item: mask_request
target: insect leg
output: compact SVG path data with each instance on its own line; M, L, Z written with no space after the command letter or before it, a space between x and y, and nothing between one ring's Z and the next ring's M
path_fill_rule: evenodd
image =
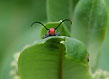
M42 39L46 38L50 35L47 34L46 33Z
M60 36L60 33L58 32L57 31L56 36Z

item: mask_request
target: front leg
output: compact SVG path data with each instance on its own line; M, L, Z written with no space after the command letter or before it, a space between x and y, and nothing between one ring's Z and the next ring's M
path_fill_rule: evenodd
M47 34L46 33L42 39L46 38L50 35Z
M58 32L57 31L56 36L60 36L60 33Z

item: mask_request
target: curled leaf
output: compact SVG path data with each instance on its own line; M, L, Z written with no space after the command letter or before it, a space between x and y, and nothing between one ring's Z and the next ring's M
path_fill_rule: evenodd
M84 44L77 40L72 38L60 36L56 37L49 37L38 42L23 50L20 55L18 62L18 67L20 75L22 79L49 79L47 78L54 79L90 79L89 69L87 57L86 58L87 54L88 54Z

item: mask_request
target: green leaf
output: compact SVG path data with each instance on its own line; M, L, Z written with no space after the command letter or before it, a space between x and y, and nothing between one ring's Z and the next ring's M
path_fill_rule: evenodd
M106 31L106 36L103 46L101 50L100 58L99 61L98 68L108 71L109 71L109 60L108 62L109 58L109 25L108 23L108 27Z
M98 68L102 69L107 71L109 71L109 63L108 63L108 60L109 60L109 22L108 22L108 26L106 31L106 37L102 49L101 49L101 54L100 53L99 64L98 64ZM105 0L108 11L109 11L109 0ZM108 15L109 15L109 12L108 12ZM109 19L109 16L108 16L108 19Z
M61 20L66 19L71 19L72 21L72 12L73 8L72 5L72 0L47 0L47 19L48 21L52 21L52 22ZM70 31L71 29L70 30L71 26L70 25L66 23L67 25L67 27Z
M70 34L68 30L64 24L62 24L57 28L59 29L56 29L56 33L58 33L62 36L69 36L70 38ZM50 22L44 25L48 28L56 28L57 27L60 22ZM40 32L41 38L43 38L45 34L49 33L48 32L48 30L46 30L43 26Z
M30 29L33 29L31 28L30 27L31 23L37 20L38 21L46 21L47 17L46 19L46 0L33 0L35 1L31 0L12 0L10 1L0 1L0 23L1 21L0 26L0 46L1 44L0 49L0 79L13 79L11 78L10 77L10 65L13 58L13 54L17 51L20 51L23 47L29 43L33 42L35 40L40 39L40 29L38 29L39 27L38 28L34 28L35 30L30 32ZM40 6L40 10L39 8Z
M22 36L15 40L17 41L13 42L12 41L12 45L9 45L11 46L7 48L9 49L5 50L7 54L7 56L6 54L3 60L4 61L0 63L2 64L0 66L1 66L0 75L0 79L11 79L15 77L12 75L10 75L10 71L13 70L12 63L14 57L14 53L16 53L16 51L21 51L19 50L24 49L22 48L26 45L28 45L32 43L37 40L40 40L40 31L41 27L38 26L34 27L31 28L30 26L30 29L26 32L23 34L22 35Z
M41 40L25 49L21 52L18 62L18 67L20 75L21 78L24 79L57 79L90 79L88 63L88 61L86 57L87 55L88 54L84 44L77 40L72 38L60 36L56 37L51 37Z
M73 13L74 13L75 8L77 4L80 0L72 0L72 1Z
M107 13L105 5L103 1L104 0L80 0L75 9L74 16L74 20L73 18L74 24L72 30L72 37L76 38L76 39L80 40L85 43L90 54L90 65L93 70L95 70L97 56L98 56L101 46L104 40L106 27L107 23Z
M72 7L70 7L72 4L72 0L47 0L47 17L48 21L58 21L62 19L71 18L72 16L70 18L70 12L72 9ZM71 13L72 13L72 12L71 11Z

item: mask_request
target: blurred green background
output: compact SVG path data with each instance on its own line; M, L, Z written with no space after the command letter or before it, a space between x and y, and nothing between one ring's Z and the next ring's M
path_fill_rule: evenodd
M11 62L13 59L13 54L17 52L21 51L21 48L22 50L24 46L33 43L35 41L40 39L40 29L41 27L36 26L31 28L30 26L32 22L36 21L40 21L44 23L46 23L48 18L46 17L48 16L46 11L46 0L0 0L0 79L11 79L9 72L10 72L11 66ZM106 33L106 37L102 47L100 56L98 62L98 68L104 69L109 71L109 61L108 63L109 57L109 35L109 22L108 25ZM105 0L107 9L109 12L109 0ZM75 0L77 1L79 0Z

